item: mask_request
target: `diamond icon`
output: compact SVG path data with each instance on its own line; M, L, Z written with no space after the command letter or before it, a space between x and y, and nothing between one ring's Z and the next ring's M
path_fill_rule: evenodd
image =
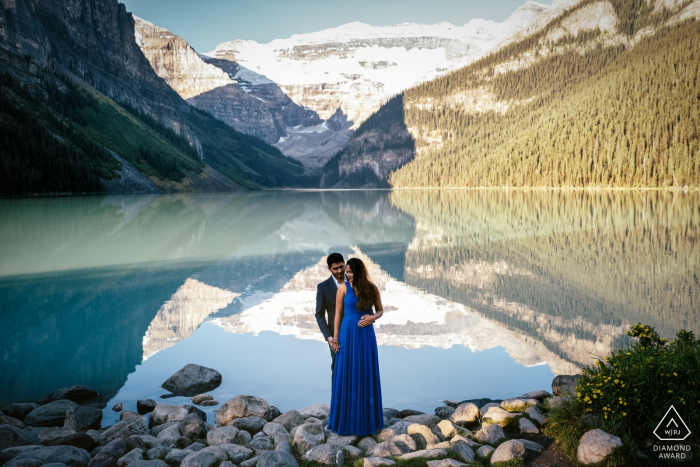
M668 410L654 431L654 433L660 441L681 441L686 439L691 433L689 429L673 405Z

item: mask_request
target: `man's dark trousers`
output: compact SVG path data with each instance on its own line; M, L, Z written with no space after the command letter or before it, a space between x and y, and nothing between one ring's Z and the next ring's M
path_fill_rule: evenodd
M316 311L315 315L319 328L323 334L324 340L328 341L328 338L334 336L334 329L335 311L337 287L334 278L331 276L325 281L317 285L316 306ZM334 375L334 369L336 358L336 352L330 349L332 360L331 366L332 374L332 380Z

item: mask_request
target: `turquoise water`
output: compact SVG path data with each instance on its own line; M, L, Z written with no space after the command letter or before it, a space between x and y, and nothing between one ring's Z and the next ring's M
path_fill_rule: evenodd
M642 193L418 191L270 192L236 195L178 195L11 200L0 201L0 341L2 346L0 403L39 400L56 388L85 383L100 392L107 426L118 416L109 409L118 402L135 411L136 399L160 398L164 379L189 362L216 368L223 376L223 384L211 393L222 403L237 394L257 394L283 411L330 400L330 355L313 318L315 285L329 276L323 260L332 250L362 258L382 291L386 314L377 324L384 407L413 408L430 412L445 399L506 398L537 389L548 389L554 374L575 373L595 358L626 342L626 327L642 320L668 337L682 327L699 332L697 305L700 256L697 235L700 218L698 194ZM167 402L182 403L188 398L176 397ZM207 409L212 421L216 406Z

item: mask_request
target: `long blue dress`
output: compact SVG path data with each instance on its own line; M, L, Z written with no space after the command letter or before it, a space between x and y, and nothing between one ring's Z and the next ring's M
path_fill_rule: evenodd
M353 435L362 436L374 434L383 428L384 423L376 337L373 325L362 327L358 325L360 318L371 310L361 312L357 310L357 298L351 285L346 280L346 291L343 316L339 331L340 350L336 357L335 368L328 425L331 431L343 436Z

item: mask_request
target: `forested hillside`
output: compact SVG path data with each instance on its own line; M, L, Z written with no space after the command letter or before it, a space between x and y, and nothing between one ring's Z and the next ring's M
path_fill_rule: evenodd
M405 125L411 135L403 139L410 145L415 138L414 159L386 177L392 187L641 187L700 186L700 60L700 22L678 16L678 11L696 6L686 2L648 2L641 0L616 0L605 2L582 1L529 37L513 43L463 69L405 91L402 97L403 113L391 112L374 130L388 132L397 125ZM592 12L608 12L608 22L586 30ZM668 10L666 3L678 6ZM388 150L374 149L379 154Z

